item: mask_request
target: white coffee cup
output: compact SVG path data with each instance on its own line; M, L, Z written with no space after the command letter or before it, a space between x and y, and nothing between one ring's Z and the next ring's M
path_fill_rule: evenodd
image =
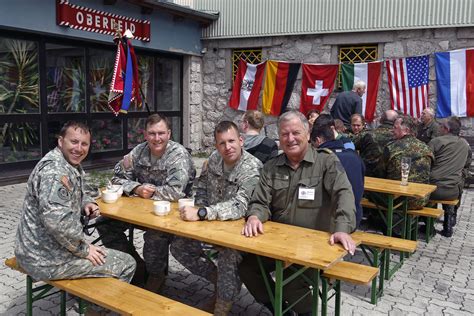
M103 189L101 199L102 197L103 202L108 203L112 203L116 202L119 196L118 196L117 192L110 190L104 190Z
M162 216L167 215L170 211L171 209L171 205L169 201L155 201L153 204L153 210L155 214L155 215Z
M192 198L183 198L178 200L178 205L179 209L181 209L185 206L194 206L194 199Z
M123 192L123 188L122 185L115 184L110 187L110 190L116 192L119 197L122 196Z

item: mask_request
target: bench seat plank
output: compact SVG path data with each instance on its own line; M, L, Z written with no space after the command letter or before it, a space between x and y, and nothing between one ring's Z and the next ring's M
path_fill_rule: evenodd
M362 198L361 201L361 206L366 208L375 209L387 210L387 208L382 206L378 206L374 203L370 201L366 198ZM394 205L393 209L397 209L404 203L402 202L399 203Z
M351 235L355 242L359 242L364 245L380 248L412 253L416 251L417 245L417 241L408 240L394 237L390 237L378 234L373 233L369 233L361 231L357 231L351 234Z
M454 199L456 200L429 200L429 202L427 203L432 204L430 203L437 204L450 205L454 205L454 206L458 204L459 203L459 199Z
M341 261L334 264L329 268L324 270L323 276L327 278L331 278L356 284L369 284L377 275L380 269L373 267L369 266L345 261Z
M408 210L407 213L408 215L415 216L424 216L426 217L437 218L441 217L444 213L445 212L441 209L424 207L423 209L417 210Z
M123 315L211 315L203 311L143 289L119 280L115 278L81 278L83 279L51 280L45 282L57 288L74 295ZM20 272L25 273L18 265L15 258L9 258L4 262L7 266Z

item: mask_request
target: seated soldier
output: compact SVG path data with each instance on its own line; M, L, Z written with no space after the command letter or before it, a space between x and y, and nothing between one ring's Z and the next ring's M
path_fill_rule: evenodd
M459 136L461 125L460 119L454 116L444 120L440 126L440 136L432 139L428 144L434 155L434 162L430 176L430 183L436 185L437 189L431 194L430 199L439 200L448 200L461 199L464 185L463 173L463 169L469 168L472 158L472 153L469 145L466 140ZM448 206L444 207L443 237L451 237L453 232L453 226L456 225L457 207Z
M200 207L185 206L180 211L181 218L186 221L211 220L235 220L243 217L251 195L259 178L259 172L262 166L261 162L243 149L243 140L239 133L237 126L233 122L223 121L216 126L214 134L216 151L214 151L204 165L200 176L195 184L196 202ZM240 292L241 282L238 275L237 268L242 259L241 254L235 250L217 246L218 252L217 266L204 254L201 242L181 237L176 237L171 245L171 252L176 259L191 272L205 278L215 284L216 295L207 310L213 311L215 315L227 315L231 309L233 302Z
M438 136L440 132L438 123L435 119L435 111L431 108L425 108L422 112L419 125L418 124L417 137L418 139L427 144L434 138Z
M333 152L326 148L316 149L309 145L308 121L302 113L295 111L290 111L281 115L278 121L279 137L284 154L278 156L265 164L247 210L247 221L241 233L248 237L257 236L264 233L263 221L271 220L291 225L331 232L330 244L339 243L349 252L353 254L355 250L355 244L350 235L356 228L354 194L345 172L339 160ZM255 254L246 254L239 268L240 277L257 301L272 309L271 301L269 296ZM311 295L307 295L299 301L300 294L310 292L309 284L301 278L297 278L285 285L283 297L290 304L297 303L292 309L298 313L308 313L311 309ZM263 265L270 271L275 267L273 260L262 258ZM284 271L285 276L289 271Z
M172 141L170 126L167 118L155 113L147 118L145 126L145 142L138 145L115 166L112 182L123 186L123 190L126 195L137 195L141 198L174 201L192 195L192 184L196 173L193 161L188 151L180 144ZM108 247L130 253L138 261L137 274L133 281L134 284L141 286L145 283L145 289L155 292L159 292L165 280L166 269L168 265L169 243L172 237L168 234L157 230L147 230L144 235L143 260L134 248L130 250L130 245L124 232L131 224L118 221L106 221L97 227L104 244ZM144 279L147 273L149 278Z
M136 265L135 261L130 255L116 250L99 247L89 243L85 238L81 221L81 212L92 219L100 214L98 204L84 191L84 172L80 164L86 157L90 148L91 136L89 128L81 122L67 122L62 128L59 134L57 147L44 156L38 163L30 175L27 185L27 191L17 232L15 244L15 255L20 266L35 280L47 280L70 279L90 277L115 277L127 282L132 279Z

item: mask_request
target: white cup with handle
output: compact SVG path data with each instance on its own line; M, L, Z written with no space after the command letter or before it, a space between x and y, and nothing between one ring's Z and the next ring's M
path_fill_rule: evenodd
M178 200L178 206L180 210L184 207L187 206L194 206L194 199L192 198L183 198Z

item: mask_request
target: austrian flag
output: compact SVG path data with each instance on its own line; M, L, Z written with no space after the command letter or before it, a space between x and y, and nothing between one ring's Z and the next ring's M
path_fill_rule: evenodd
M302 88L300 111L304 114L313 109L320 111L322 111L333 90L338 71L338 65L308 64L303 64L302 69L303 69Z
M242 60L240 60L237 72L235 79L229 104L231 108L242 111L251 110L257 110L258 101L262 83L266 61L259 64L250 64Z

